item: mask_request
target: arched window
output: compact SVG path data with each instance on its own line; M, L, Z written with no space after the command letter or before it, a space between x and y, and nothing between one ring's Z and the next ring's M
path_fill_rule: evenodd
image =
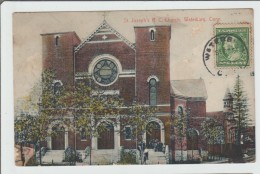
M178 105L178 110L177 111L179 116L183 116L184 112L183 114L183 107L179 106Z
M54 95L60 95L61 89L61 83L60 82L56 82L55 84L54 82Z
M81 140L86 140L87 138L86 133L86 129L84 128L83 127L80 131L80 136Z
M155 40L155 32L156 31L152 30L150 32L150 40L153 41Z
M149 97L150 101L150 105L154 106L155 105L157 104L157 83L155 79L153 78L154 79L150 79L149 84L149 91L150 95Z
M132 130L131 126L126 126L125 129L125 140L131 140L132 138Z
M56 36L55 39L55 45L58 46L59 44L59 36Z

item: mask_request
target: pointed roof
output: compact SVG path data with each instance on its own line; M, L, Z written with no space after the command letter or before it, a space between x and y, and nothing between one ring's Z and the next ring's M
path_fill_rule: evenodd
M231 93L229 88L227 88L225 94L224 98L222 99L226 100L229 99L233 99L232 93Z
M190 99L201 100L206 100L207 98L207 93L205 85L204 80L200 78L201 79L196 79L178 80L172 80L171 83L171 94L177 97L190 98Z
M124 42L133 49L135 49L135 45L129 41L123 36L114 29L108 24L106 20L104 20L101 24L91 35L86 38L75 48L75 52L78 52L86 43L90 42L93 37L97 35L102 35L104 32L104 36L106 34L113 34L117 36L120 40Z

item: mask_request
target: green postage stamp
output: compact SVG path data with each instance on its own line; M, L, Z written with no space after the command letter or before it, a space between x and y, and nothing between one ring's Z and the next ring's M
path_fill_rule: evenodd
M248 26L240 26L230 27L216 26L215 30L216 38L216 64L215 64L217 68L236 67L244 68L248 66L250 66L250 40L251 42L250 35L250 27Z

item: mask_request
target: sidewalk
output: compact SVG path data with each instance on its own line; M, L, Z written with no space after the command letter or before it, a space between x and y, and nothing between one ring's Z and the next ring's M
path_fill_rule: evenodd
M217 164L226 163L230 163L230 162L229 158L224 158L224 156L221 160L211 161L203 161L200 163L205 164Z

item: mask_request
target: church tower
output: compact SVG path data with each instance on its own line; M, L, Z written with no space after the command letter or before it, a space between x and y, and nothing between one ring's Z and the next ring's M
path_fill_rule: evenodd
M230 88L227 88L225 94L224 98L223 99L224 106L223 107L223 111L224 113L230 115L228 114L232 113L233 109L233 97L229 89Z
M42 56L43 70L50 69L54 70L56 75L56 81L60 83L60 85L65 84L73 84L74 80L74 57L73 59L74 51L74 47L80 43L80 39L79 38L75 32L60 32L58 33L51 33L41 34L42 38Z
M171 26L141 26L139 27L135 27L136 53L136 91L137 101L144 104L148 105L157 106L163 106L162 110L165 110L166 112L170 112L170 50Z
M235 133L233 127L234 129L235 124L233 116L233 98L232 94L229 89L230 88L227 88L223 100L224 105L223 110L224 115L225 119L224 120L224 124L225 140L226 144L232 144L232 143L234 139L234 135ZM227 147L231 148L230 146ZM231 152L231 149L230 150Z

